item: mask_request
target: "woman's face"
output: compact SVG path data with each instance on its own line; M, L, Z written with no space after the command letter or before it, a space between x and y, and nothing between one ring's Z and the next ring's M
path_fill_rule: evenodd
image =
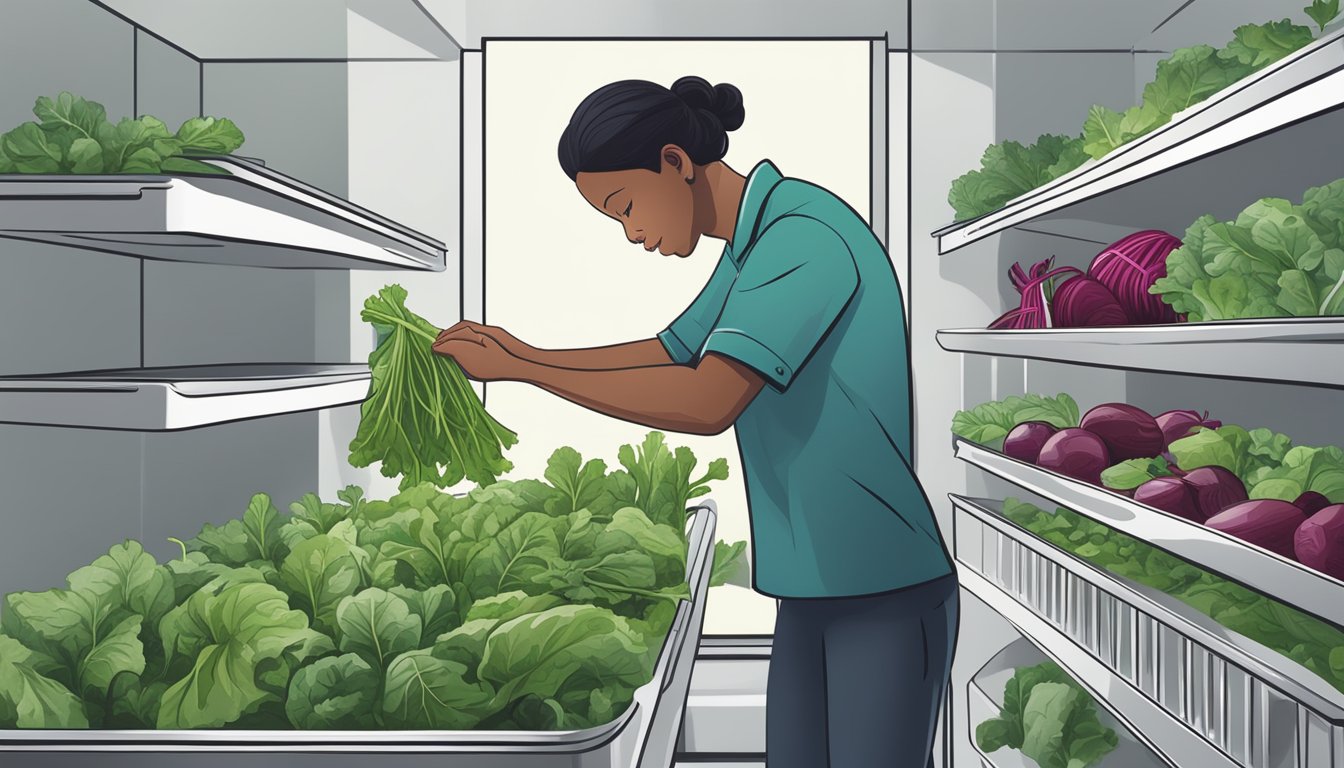
M681 148L670 146L664 149L660 172L638 169L603 172L579 172L575 181L581 194L596 209L620 223L628 240L642 245L646 251L657 251L665 256L690 256L703 232L696 226L694 185L687 183L694 173L694 167Z

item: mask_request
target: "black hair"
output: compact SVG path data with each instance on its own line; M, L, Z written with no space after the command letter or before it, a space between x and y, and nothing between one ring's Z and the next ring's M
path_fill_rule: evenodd
M572 181L579 172L598 172L633 169L660 170L661 150L668 143L681 147L695 164L702 165L722 159L728 148L728 132L741 127L745 116L741 91L727 82L713 85L701 77L687 76L678 79L670 88L645 80L623 80L603 86L586 97L575 110L559 141L558 154L560 165Z

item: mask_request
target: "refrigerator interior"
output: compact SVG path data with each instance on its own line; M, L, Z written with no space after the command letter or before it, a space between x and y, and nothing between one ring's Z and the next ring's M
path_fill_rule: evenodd
M278 365L307 370L364 363L376 339L358 315L365 297L393 281L408 288L410 308L441 328L465 317L504 325L539 345L597 345L655 333L699 290L712 260L647 264L574 194L554 163L554 141L576 98L616 76L668 81L691 70L744 87L749 117L725 160L741 173L768 156L785 172L823 184L851 202L886 244L905 295L914 381L916 468L951 549L958 517L949 496L994 500L1029 492L955 457L947 425L958 409L1024 392L1074 394L1082 407L1122 400L1154 413L1175 408L1206 409L1229 423L1270 426L1304 445L1337 444L1338 383L1328 363L1285 383L1263 373L1229 376L1220 361L1202 355L1182 374L1139 362L1111 366L1093 347L1047 361L998 351L991 339L972 352L950 351L938 331L983 327L1018 301L1005 276L1010 264L1047 258L1082 269L1119 232L1159 225L1180 236L1184 213L1162 218L1164 195L1181 194L1182 212L1200 197L1190 175L1156 173L1133 218L1096 216L1106 197L1061 216L1007 226L956 244L931 235L953 223L946 192L991 143L1078 132L1089 106L1131 107L1163 57L1183 45L1224 43L1239 24L1302 16L1303 1L1146 0L1130 3L989 0L817 3L789 0L765 15L754 3L689 2L676 18L596 0L566 12L540 0L311 0L284 7L257 0L223 13L209 3L144 0L18 0L23 24L0 24L0 129L28 120L33 97L68 90L98 101L113 115L153 114L173 126L195 115L228 115L248 132L243 155L436 241L443 263L418 255L413 269L365 269L320 258L297 269L137 257L26 239L0 239L0 376L69 383L78 374L146 369L224 370L206 386L234 386L247 367ZM346 461L360 413L347 388L295 404L246 406L240 415L188 415L135 429L111 417L81 421L64 408L35 422L26 405L0 407L0 483L8 497L0 535L0 593L47 589L124 538L138 539L161 561L178 551L169 540L239 514L253 493L266 491L282 506L311 490L327 497L353 483L377 499L394 494L397 482ZM1127 713L1124 683L987 581L963 593L960 638L935 754L939 766L1016 766L1012 758L979 752L971 734L1002 691L1005 658L1074 660L1109 722L1121 727L1130 764L1202 765L1218 756L1197 739L1164 737L1178 722L1139 699ZM764 749L764 691L774 602L735 586L710 590L678 753L725 765L758 765ZM638 438L645 430L602 418L519 385L479 386L492 413L524 437L513 456L519 477L539 476L551 449L568 444L591 456ZM1344 176L1339 154L1321 151L1318 163L1269 163L1273 189L1223 166L1205 211L1226 220L1260 196L1286 195ZM1303 767L1323 765L1320 748L1344 761L1344 732L1326 718L1303 714L1285 727ZM721 539L750 536L740 472L715 492ZM725 455L737 469L732 432L711 438L676 436L705 460ZM1267 141L1240 149L1248 161L1274 157Z

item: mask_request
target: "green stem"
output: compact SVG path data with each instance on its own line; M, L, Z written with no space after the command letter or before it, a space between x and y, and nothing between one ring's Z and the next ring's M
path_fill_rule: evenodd
M187 557L187 548L184 542L178 538L172 537L168 537L167 540L171 542L175 543L180 547L182 555L182 559L185 561Z
M401 319L384 314L375 310L364 309L363 314L378 320L402 326L421 337L433 342L437 340L437 336L427 332L415 325Z

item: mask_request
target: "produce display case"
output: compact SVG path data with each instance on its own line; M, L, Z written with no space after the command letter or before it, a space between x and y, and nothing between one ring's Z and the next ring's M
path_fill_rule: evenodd
M1121 369L1181 373L1222 378L1288 382L1333 388L1344 388L1338 360L1326 345L1344 344L1344 318L1278 318L1274 319L1159 325L1143 327L1069 328L1030 330L949 329L937 331L938 344L946 351L1057 362L1067 362Z
M1300 148L1327 145L1344 124L1344 29L1338 29L1177 114L1167 124L1007 203L995 211L933 231L941 255L1008 229L1027 226L1054 234L1111 242L1096 235L1150 228L1178 231L1209 210L1239 210L1244 204L1248 178L1265 194L1299 193L1310 179L1320 184L1339 178L1338 167Z
M968 711L970 715L967 724L971 741L975 743L975 731L979 724L998 715L1003 705L1005 684L1013 677L1015 669L1037 665L1049 658L1025 637L1011 642L973 676L967 687ZM1098 718L1103 726L1117 732L1117 746L1099 762L1092 764L1092 768L1168 768L1167 764L1133 736L1116 716L1107 709L1105 699L1100 697L1096 701ZM986 754L977 744L977 749L984 764L993 768L1038 768L1037 763L1016 750L1005 748Z
M664 768L672 764L702 626L713 561L717 510L712 500L699 501L688 521L687 579L692 597L681 601L650 681L635 691L632 704L609 724L578 731L267 731L252 730L150 731L97 731L5 730L0 733L0 764L12 760L26 766L97 766L111 768L149 768L155 766L246 766L260 768L298 766L404 766L414 768L449 764L461 768Z
M8 423L144 431L170 431L272 415L359 403L368 396L370 375L367 364L254 364L134 369L35 377L0 377L0 423Z
M1225 533L1161 511L1112 492L1018 460L963 439L954 438L955 457L1020 487L1193 563L1337 625L1344 625L1344 583L1319 571Z
M1143 702L1118 709L1126 717L1138 712L1167 719L1161 726L1149 721L1135 731L1178 766L1235 765L1250 768L1274 767L1323 768L1344 765L1344 695L1303 667L1261 645L1227 629L1171 597L1103 571L1043 541L1003 517L999 502L955 497L955 559L977 593L1007 614L1029 614L1027 633L1074 673L1081 664L1080 681L1108 700Z
M0 238L34 241L149 259L294 269L393 269L443 271L446 267L446 248L443 243L251 160L228 156L203 159L228 174L165 176L0 175Z

